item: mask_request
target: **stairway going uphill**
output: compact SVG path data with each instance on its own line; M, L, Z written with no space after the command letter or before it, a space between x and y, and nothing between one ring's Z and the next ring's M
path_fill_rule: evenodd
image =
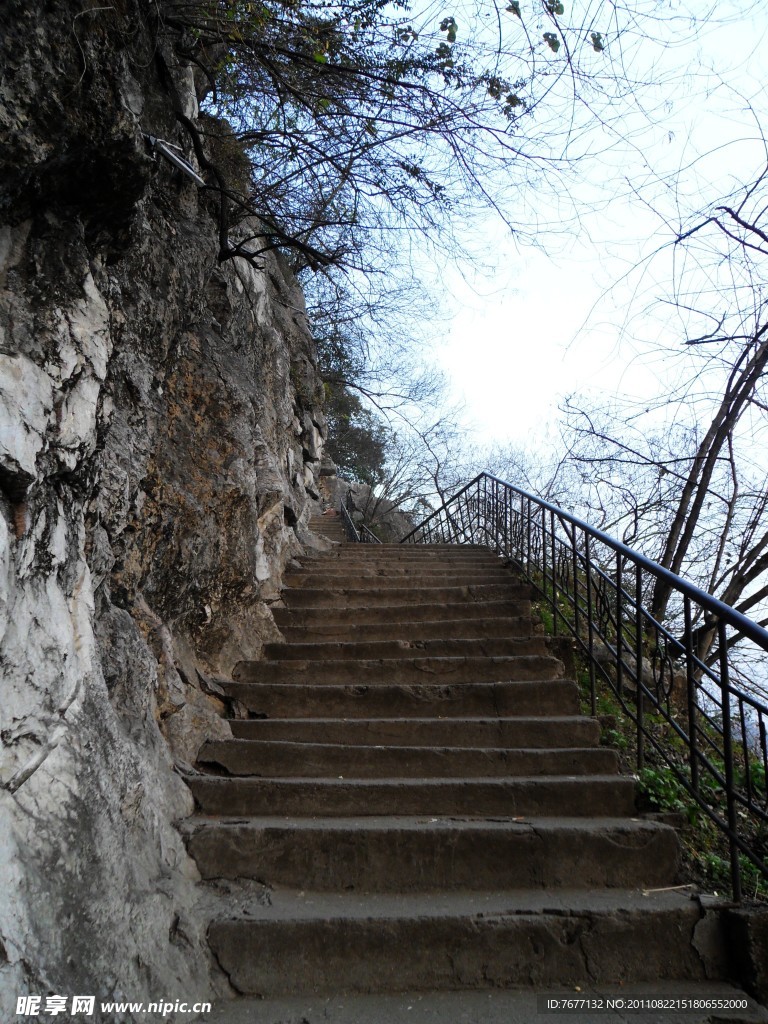
M615 753L599 745L599 723L580 714L576 688L548 641L532 627L530 591L497 557L480 547L339 544L327 553L302 559L302 570L289 572L275 617L286 641L268 645L263 662L240 662L229 690L252 716L231 721L233 739L207 743L198 755L203 774L189 781L199 808L187 841L205 879L255 879L268 886L268 898L210 923L208 941L237 992L262 996L320 993L577 986L718 976L717 952L704 953L705 914L689 893L668 889L678 881L678 839L672 827L634 817L634 779L619 775Z

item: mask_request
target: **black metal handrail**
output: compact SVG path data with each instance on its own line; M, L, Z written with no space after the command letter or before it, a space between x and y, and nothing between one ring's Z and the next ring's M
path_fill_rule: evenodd
M345 531L349 540L354 543L366 543L381 544L380 539L363 523L356 525L353 516L355 511L351 496L349 492L347 492L345 499L340 502L340 513Z
M480 543L516 564L548 606L553 632L569 633L588 660L591 713L596 713L598 683L608 685L636 726L637 766L642 771L649 748L728 838L733 898L741 900L741 855L768 877L768 791L768 706L735 679L744 672L734 664L735 639L749 641L752 671L768 651L768 631L729 606L631 548L549 502L489 474L481 473L404 537L402 543ZM644 602L660 578L671 587L672 596L663 622L654 616Z
M381 540L364 524L360 524L359 531L359 539L361 543L382 544Z

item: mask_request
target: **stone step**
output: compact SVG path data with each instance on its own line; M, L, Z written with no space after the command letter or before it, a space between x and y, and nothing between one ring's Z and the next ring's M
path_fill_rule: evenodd
M284 585L289 587L300 586L344 586L346 580L351 585L369 584L401 587L416 579L421 580L426 585L466 585L474 582L503 583L507 582L522 583L520 576L501 565L481 566L473 565L449 567L442 566L426 567L416 564L395 568L386 565L370 567L353 564L346 566L330 566L326 565L287 572L283 577Z
M487 718L391 718L359 719L325 718L305 720L289 719L230 720L230 727L234 738L260 740L291 740L297 743L314 743L385 744L394 748L405 746L486 746L539 748L598 746L600 738L600 727L595 719L573 716L569 717Z
M309 526L316 532L325 534L327 532L343 534L346 539L346 533L344 527L342 518L339 516L326 515L326 516L313 517L310 521Z
M214 821L192 818L185 826L188 848L204 878L251 878L272 886L285 886L320 891L410 892L464 889L472 890L613 887L665 887L674 884L679 864L679 845L675 829L653 822L625 819L534 818L530 820L397 817L383 818L259 818L246 821Z
M187 778L198 812L183 828L203 877L220 879L208 895L221 906L208 930L214 956L238 992L271 998L287 993L393 993L419 989L570 988L670 979L697 981L724 975L712 949L713 918L703 922L701 906L669 889L677 880L679 845L674 829L635 818L635 779L619 775L617 754L599 745L599 723L580 714L577 685L564 674L572 659L568 644L548 640L534 631L531 603L535 593L509 564L481 547L342 544L292 565L273 615L287 642L266 645L262 662L241 662L226 689L233 700L232 739L205 743L197 759L205 771ZM411 1019L408 1015L373 1017L378 1024Z
M264 662L241 662L240 665L260 666L271 660L294 663L305 661L340 662L355 661L361 664L371 661L386 660L409 661L415 657L432 659L455 658L507 658L550 653L545 636L504 637L498 638L413 640L406 632L402 639L382 641L331 641L319 643L269 643L264 646Z
M435 622L462 619L467 622L479 619L515 617L531 614L530 594L512 600L469 603L433 602L385 605L356 608L353 613L342 605L337 608L291 608L272 605L271 611L278 626L289 625L326 625L347 623L351 626L371 624L378 625L394 622Z
M397 747L324 743L296 743L289 740L271 740L230 739L205 742L198 754L198 763L221 768L233 776L322 778L330 776L349 778L477 778L530 776L608 774L618 771L618 758L616 752L606 747L574 748L521 748L447 747Z
M340 616L336 623L320 622L310 625L281 625L280 630L288 643L308 643L384 641L400 640L405 637L410 641L449 639L480 639L484 637L509 637L530 636L533 631L530 613L506 618L463 619L423 622L361 623L346 621Z
M703 914L697 903L678 894L611 890L598 891L564 890L544 894L525 890L520 892L415 894L371 894L273 893L269 907L257 904L247 907L247 916L212 922L208 937L217 960L238 992L268 996L291 992L395 992L410 989L467 989L530 986L536 988L675 979L704 980L708 968L696 946L695 932Z
M404 815L545 816L630 816L634 810L635 781L629 777L592 775L587 777L553 776L503 778L425 779L255 778L196 776L187 779L202 814L223 816L280 815Z
M286 571L295 573L307 580L319 576L341 576L357 572L362 576L410 577L417 573L422 573L438 580L441 576L462 575L469 573L485 573L523 579L518 566L492 555L486 558L468 557L451 559L443 557L417 558L400 558L394 559L390 556L359 558L354 556L354 545L339 545L319 558L311 560L302 557L293 561ZM351 547L353 554L348 553Z
M366 573L354 571L305 575L301 573L286 573L283 578L283 585L288 590L333 591L352 589L357 593L386 591L393 590L397 591L416 585L418 589L490 586L525 586L518 578L505 570L457 571L448 573L428 574L416 569L407 574L386 575L378 573Z
M366 563L370 560L395 565L402 561L443 563L450 564L464 562L516 565L514 560L500 555L484 546L454 545L443 546L386 544L360 544L352 542L342 550L318 551L308 551L297 556L297 560L304 564L321 564L334 558L362 563Z
M498 557L485 545L427 544L408 544L394 543L370 544L352 542L339 554L344 557L351 557L355 559L376 558L384 558L391 562L401 558L412 558L458 560L465 558L476 558L485 559ZM338 553L334 551L312 556L302 556L302 560L306 558L332 558Z
M416 642L423 640L480 640L484 637L512 638L517 637L529 637L532 633L530 615L516 615L509 618L458 618L441 622L421 623L406 622L392 623L318 623L307 626L281 626L281 632L289 644L310 643L362 643L374 640L384 640L394 642L405 640Z
M354 619L356 609L370 609L384 605L399 605L403 611L414 605L433 604L480 603L478 602L521 600L531 597L529 586L512 581L508 583L483 583L464 586L406 586L377 589L367 589L363 586L328 588L296 587L282 589L280 597L288 608L344 608Z
M247 684L227 683L225 689L255 716L308 719L327 716L363 719L374 717L439 717L462 718L469 716L559 716L579 713L578 689L573 681L563 679L545 684L534 681L496 683L392 685L380 684L371 686L326 684L297 686L290 684Z
M516 576L520 575L519 570L511 563L492 555L455 558L442 557L395 559L388 555L379 558L369 557L364 559L358 558L353 549L345 553L335 551L313 558L301 557L297 560L301 573L309 576L328 573L332 574L358 571L362 574L408 575L418 571L431 575L435 575L476 571L503 572Z
M564 676L564 666L560 660L550 655L523 654L509 657L413 657L360 660L295 661L288 659L276 661L240 662L234 668L233 677L236 682L273 683L304 685L340 684L365 685L386 684L390 685L435 682L461 684L486 681L491 682L540 680L546 682Z

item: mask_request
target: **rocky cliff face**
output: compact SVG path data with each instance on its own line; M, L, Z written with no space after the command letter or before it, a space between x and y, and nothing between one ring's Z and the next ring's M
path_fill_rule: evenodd
M172 111L171 94L196 113L192 74L157 49L147 10L127 0L110 6L31 2L7 4L0 50L0 389L0 729L0 1006L11 1016L21 993L189 999L209 993L207 946L195 908L197 875L172 824L191 811L191 799L177 769L193 761L201 740L224 730L209 680L276 634L267 601L276 595L283 566L304 540L322 434L321 392L300 291L282 259L271 254L256 268L238 260L218 265L216 226L203 191L167 163L151 158L143 132L185 146Z

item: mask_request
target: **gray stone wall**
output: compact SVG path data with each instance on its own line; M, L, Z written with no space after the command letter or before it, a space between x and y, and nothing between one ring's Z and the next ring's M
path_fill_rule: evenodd
M173 825L193 809L182 773L203 739L225 729L206 681L243 657L257 657L264 639L277 634L266 602L277 594L282 568L304 538L322 445L321 389L299 289L284 261L273 253L256 269L239 260L220 264L212 204L193 182L149 155L142 132L185 144L172 113L170 90L177 90L190 114L197 110L191 73L169 59L162 69L144 6L127 2L86 12L80 4L6 3L0 56L0 489L0 1017L11 1019L18 994L91 994L105 998L199 998L211 993L203 916L195 912L197 873Z

